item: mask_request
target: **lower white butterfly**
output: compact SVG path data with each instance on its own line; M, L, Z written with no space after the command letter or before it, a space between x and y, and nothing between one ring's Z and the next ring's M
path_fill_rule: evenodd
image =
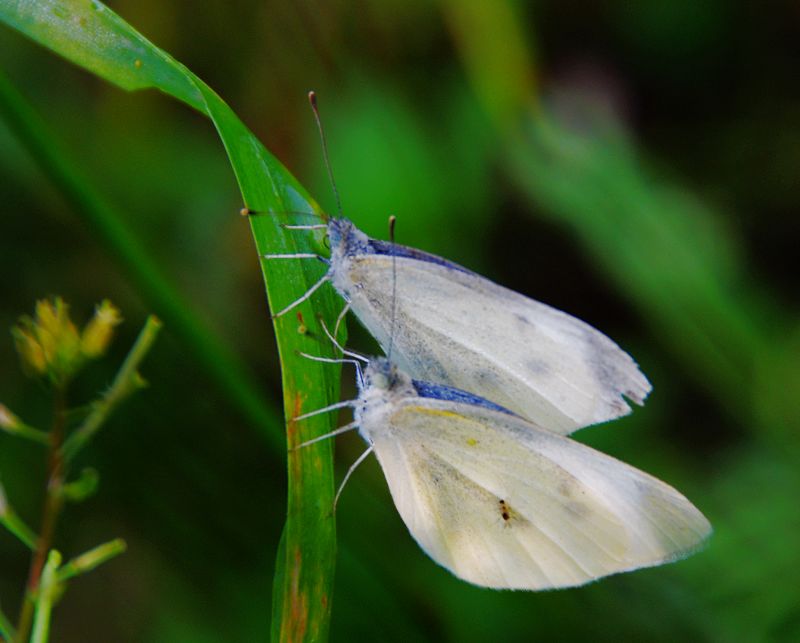
M356 428L370 446L360 460L373 450L381 465L399 513L414 538L431 558L465 581L491 588L536 590L576 586L607 575L665 563L691 554L712 531L709 522L684 496L658 479L564 436L542 428L489 401L457 389L412 379L384 358L374 358L359 379L359 397L298 418L352 405L355 422L333 433Z

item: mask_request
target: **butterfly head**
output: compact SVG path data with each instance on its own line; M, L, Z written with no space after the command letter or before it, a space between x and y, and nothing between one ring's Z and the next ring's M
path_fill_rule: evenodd
M378 389L384 391L391 390L397 382L398 374L396 366L384 358L374 358L369 363L365 371L365 387Z
M371 359L364 371L363 393L370 392L381 396L400 397L415 394L411 377L401 370L386 358L378 357Z
M364 254L368 252L369 238L362 232L351 222L344 218L331 218L328 224L328 235L333 259L349 257L358 254Z

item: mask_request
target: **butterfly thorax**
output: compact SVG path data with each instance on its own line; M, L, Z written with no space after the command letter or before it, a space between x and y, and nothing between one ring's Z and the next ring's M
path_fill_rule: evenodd
M364 381L360 388L358 403L355 409L355 418L358 423L360 433L367 441L372 442L371 433L375 430L383 429L389 424L388 420L390 415L394 413L401 402L406 399L417 396L412 379L402 371L398 371L396 367L385 358L373 358L367 366L364 372Z

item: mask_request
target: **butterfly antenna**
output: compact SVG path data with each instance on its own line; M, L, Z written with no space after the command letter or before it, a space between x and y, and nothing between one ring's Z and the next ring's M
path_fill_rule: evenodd
M396 216L392 215L389 218L389 226L390 248L392 263L392 300L391 319L389 345L387 352L387 359L391 361L394 340L396 321L396 299L397 278L396 265L395 242L395 230Z
M320 136L323 155L329 178L335 198L339 217L343 217L341 202L339 192L334 177L331 164L329 159L327 143L318 108L316 94L313 90L308 93L309 101L314 114Z

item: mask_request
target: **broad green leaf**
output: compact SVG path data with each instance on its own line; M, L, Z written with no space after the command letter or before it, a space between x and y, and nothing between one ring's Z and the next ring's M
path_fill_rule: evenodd
M206 114L213 122L225 146L247 208L264 215L248 217L258 253L324 252L320 238L303 232L287 232L279 225L283 222L305 222L321 218L317 206L291 174L259 142L218 95L181 64L146 39L100 2L85 0L33 0L13 2L1 0L0 19L59 54L127 90L156 88ZM288 454L289 491L288 514L276 577L282 579L275 602L273 631L279 640L325 640L328 630L335 551L334 521L331 510L333 498L332 446L328 440ZM343 304L328 288L274 323L281 362L286 418L325 406L339 398L339 368L304 359L299 352L331 357L332 348L321 329L319 318L332 325ZM322 275L323 267L315 261L261 261L269 304L275 311L298 298ZM287 423L287 439L290 446L331 430L334 417L320 416L301 423ZM316 212L315 217L293 215L289 212Z

